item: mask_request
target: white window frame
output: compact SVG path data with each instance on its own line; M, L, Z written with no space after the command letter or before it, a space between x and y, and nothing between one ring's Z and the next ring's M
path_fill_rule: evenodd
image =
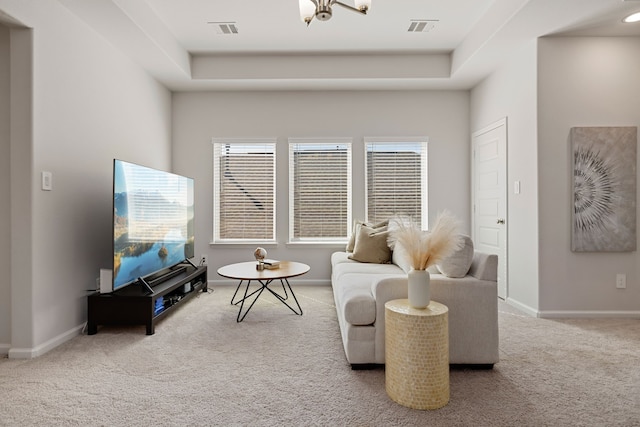
M288 138L288 153L289 211L288 220L289 232L288 243L292 244L305 243L312 243L316 244L325 243L333 244L338 243L345 243L352 232L352 199L353 189L352 170L353 142L352 138L344 137L329 137L325 138ZM346 176L347 202L346 236L328 238L310 237L294 237L295 221L294 214L295 200L294 196L295 186L294 161L294 147L298 145L329 145L332 144L339 144L347 146L347 167Z
M212 138L213 154L212 161L213 165L213 229L212 244L253 244L276 243L277 229L276 231L277 205L276 167L277 147L277 138ZM218 207L221 194L220 182L220 170L218 150L217 147L221 144L256 146L266 146L271 145L273 149L273 208L272 227L273 233L271 237L263 239L227 238L220 238L218 225L220 221L220 211Z
M365 216L369 220L369 202L368 173L369 169L367 153L371 144L387 144L418 143L422 145L421 154L421 160L423 167L421 175L421 218L413 218L420 221L421 228L426 230L428 227L428 137L424 136L412 137L365 137L363 150L364 160L364 190L365 198L364 202Z

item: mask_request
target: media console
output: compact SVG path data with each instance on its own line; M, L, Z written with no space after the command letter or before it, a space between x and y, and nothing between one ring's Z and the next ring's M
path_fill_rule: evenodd
M155 331L155 324L182 304L196 295L200 291L207 292L207 266L196 267L189 265L185 265L181 272L168 274L166 280L160 279L154 281L152 287L153 293L149 293L146 288L137 284L132 284L126 287L108 294L94 293L88 296L88 322L87 327L89 335L96 334L98 325L146 325L146 335L152 335Z

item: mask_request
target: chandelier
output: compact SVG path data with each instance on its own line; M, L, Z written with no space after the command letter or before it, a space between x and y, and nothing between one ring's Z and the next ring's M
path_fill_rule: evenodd
M321 21L326 21L332 18L332 6L337 5L350 10L364 14L366 14L371 5L371 0L355 0L355 7L336 0L299 0L300 14L301 19L308 25L310 24L314 17Z

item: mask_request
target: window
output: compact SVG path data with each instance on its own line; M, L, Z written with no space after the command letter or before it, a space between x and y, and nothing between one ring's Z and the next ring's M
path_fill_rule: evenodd
M214 147L213 161L214 165L213 183L214 193L214 242L275 240L275 139L253 140L221 140L217 139L213 141Z
M408 215L425 228L427 224L426 194L427 188L427 138L365 138L366 154L366 184L367 220L374 223L387 219L395 214Z
M330 138L326 139L289 139L289 224L291 241L333 241L346 239L350 232L351 224L351 140L343 138Z

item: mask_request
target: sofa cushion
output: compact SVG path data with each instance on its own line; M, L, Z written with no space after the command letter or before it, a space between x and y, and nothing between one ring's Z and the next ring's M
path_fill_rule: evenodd
M469 236L462 236L464 242L463 246L437 265L438 270L445 276L452 278L460 278L466 276L472 264L474 253L474 249L473 242Z
M393 274L391 275L403 274L402 270L397 266L391 263L387 264L365 263L350 260L351 262L347 263L345 262L334 265L332 271L332 278L335 280L340 280L343 275L352 273L365 274L371 274L373 278L381 275L385 275Z
M332 264L332 282L338 282L342 283L341 279L343 275L352 273L367 274L373 275L370 277L378 277L381 275L396 275L404 273L399 267L391 263L385 264L367 263L363 263L347 258L351 254L344 252L336 252L331 256Z
M332 267L336 266L337 264L344 263L350 263L354 264L358 262L353 260L352 260L347 257L351 254L350 253L342 251L336 251L331 254L331 263Z
M391 258L391 251L387 244L388 230L380 231L380 228L376 229L362 224L359 228L356 238L353 252L349 257L350 259L366 263L388 263Z
M375 322L376 314L376 306L375 301L371 292L371 283L377 276L376 274L358 273L346 273L341 276L339 282L334 287L334 292L337 292L336 299L344 316L346 322L353 325L369 325Z

